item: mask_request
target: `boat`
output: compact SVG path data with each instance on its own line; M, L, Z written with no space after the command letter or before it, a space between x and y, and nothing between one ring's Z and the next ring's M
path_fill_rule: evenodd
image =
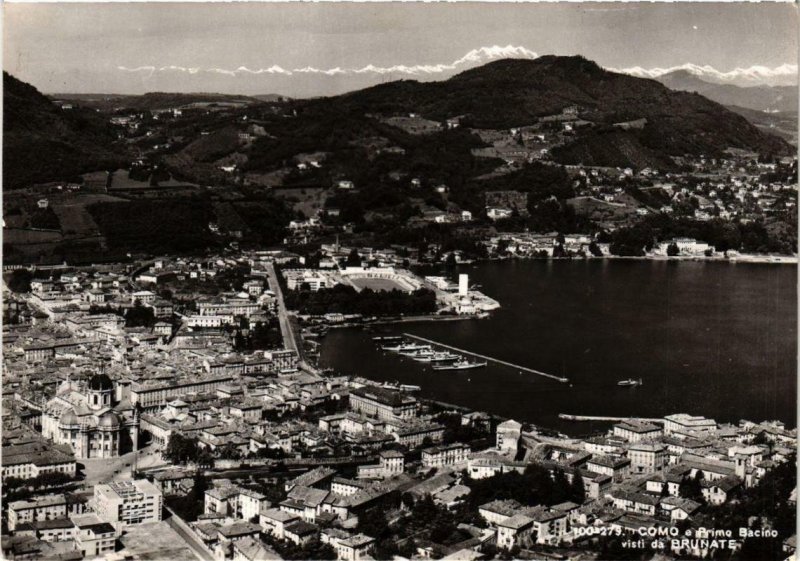
M413 344L408 344L400 345L397 351L402 354L411 353L418 351L430 351L432 347L425 345L421 345L411 343Z
M431 357L436 353L426 351L422 351L413 355L408 355L409 357L418 362L423 362L425 363L430 362Z
M372 337L372 340L376 342L383 342L387 343L394 342L398 342L402 341L402 337L400 336L374 336L376 337Z
M433 370L464 370L485 367L487 363L485 362L470 362L466 360L460 360L456 362L451 364L432 365Z
M628 378L630 379L622 380L618 381L617 384L618 386L629 387L633 387L638 386L642 384L642 380L640 378L637 382L637 380L632 379Z
M428 361L432 363L443 362L452 362L457 360L462 357L459 355L448 352L433 353L435 354Z

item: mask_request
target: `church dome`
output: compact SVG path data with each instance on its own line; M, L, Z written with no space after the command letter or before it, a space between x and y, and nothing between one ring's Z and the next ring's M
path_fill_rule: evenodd
M75 426L79 425L79 421L73 409L67 409L62 412L59 418L59 424L65 426Z
M108 411L100 417L98 424L98 428L115 429L119 428L120 424L116 414L110 411Z
M113 390L113 383L107 374L96 374L90 379L89 384L89 389L102 391L109 390Z

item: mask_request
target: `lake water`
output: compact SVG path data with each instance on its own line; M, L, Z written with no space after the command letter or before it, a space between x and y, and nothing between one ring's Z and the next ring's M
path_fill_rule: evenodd
M574 434L585 434L603 425L562 421L557 414L658 417L677 412L706 415L723 422L777 419L796 427L797 315L797 268L792 265L610 260L583 261L503 261L464 266L450 276L463 272L503 306L488 319L445 322L424 322L396 325L396 333L406 332L570 379L568 385L491 363L485 368L466 371L434 371L428 366L377 349L370 338L376 334L358 329L331 330L323 343L320 365L376 380L421 385L419 395L533 423ZM643 385L635 388L618 387L617 380L642 378Z

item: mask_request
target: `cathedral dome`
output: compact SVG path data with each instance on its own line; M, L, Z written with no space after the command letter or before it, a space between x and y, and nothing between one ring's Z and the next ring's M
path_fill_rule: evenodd
M96 374L90 379L89 384L89 389L92 390L106 391L107 390L113 390L113 383L107 374Z
M115 429L119 428L120 424L116 414L110 411L108 411L99 418L98 425L99 428L111 429Z

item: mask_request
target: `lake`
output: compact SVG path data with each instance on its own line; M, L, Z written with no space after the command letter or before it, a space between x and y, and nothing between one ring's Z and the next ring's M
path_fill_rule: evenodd
M604 425L560 420L558 414L656 417L679 412L709 416L721 422L779 420L796 427L797 313L797 267L792 265L626 260L547 261L515 260L462 266L448 276L465 273L503 307L487 319L443 322L430 321L395 325L397 333L406 332L570 379L568 385L492 363L485 368L465 371L434 371L428 366L375 348L371 333L357 328L331 330L322 346L320 365L342 372L381 381L395 381L422 386L419 395L575 434L585 434ZM618 387L617 380L642 378L643 385L635 388Z

